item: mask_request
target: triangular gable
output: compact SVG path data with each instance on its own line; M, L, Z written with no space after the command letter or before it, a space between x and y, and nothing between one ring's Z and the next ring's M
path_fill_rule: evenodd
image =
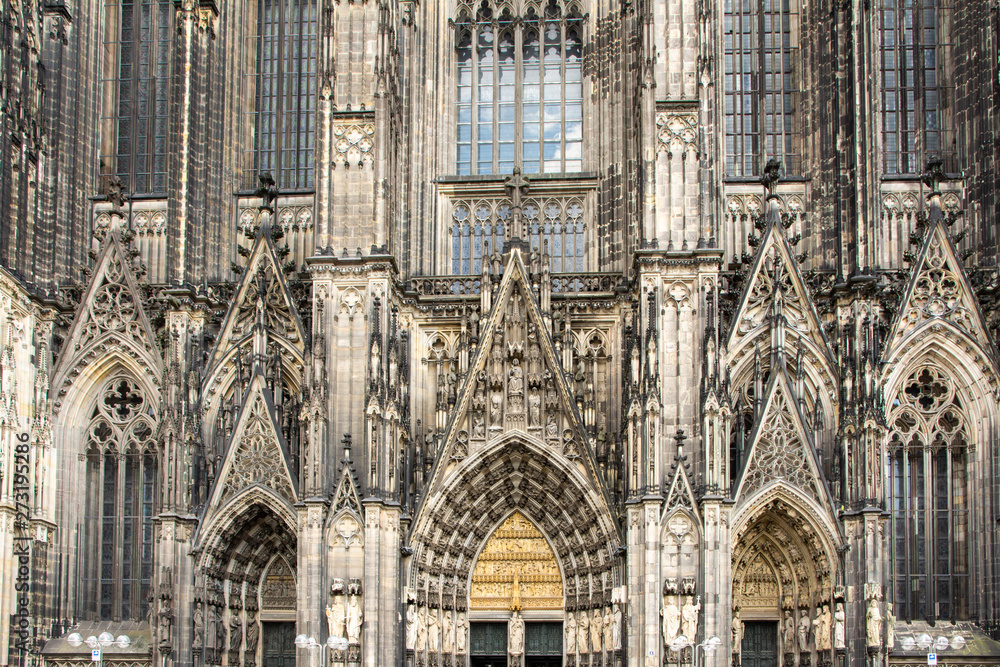
M297 501L297 482L289 464L290 457L278 424L270 392L262 375L256 372L250 382L212 494L211 507L220 507L230 498L251 486L258 485L266 487L292 503Z
M342 468L339 481L333 495L330 511L331 516L335 515L345 509L355 512L360 517L364 517L360 496L358 492L355 478L349 462L345 462Z
M304 350L305 340L303 327L266 227L259 232L231 304L225 317L209 366L211 368L224 358L231 349L240 345L249 338L257 318L258 308L263 305L264 323L270 335L282 338L301 354Z
M682 460L677 460L676 469L666 497L664 509L666 515L678 508L685 508L698 517L698 507L693 490Z
M783 295L782 309L786 322L786 330L811 340L824 356L827 363L832 363L832 354L820 320L798 267L798 263L780 225L772 221L768 223L741 295L740 302L730 327L726 348L731 353L735 353L743 341L756 338L769 327L769 320L773 310L775 291L780 288Z
M117 230L111 230L106 236L88 285L83 295L53 374L54 388L60 389L72 379L67 375L78 360L87 360L91 352L111 339L121 344L116 346L135 360L149 375L154 384L159 384L162 371L162 361L154 346L155 337L145 311L144 303L133 273L131 261L122 244Z
M826 507L833 507L815 454L811 434L806 427L793 392L791 382L783 366L775 370L766 390L761 415L752 432L750 449L742 469L734 498L738 505L772 482L781 481L796 488Z
M960 259L943 223L935 220L928 231L904 294L891 331L887 348L890 352L918 328L933 320L945 320L964 332L993 357L994 351L985 321Z
M483 327L478 351L457 400L434 471L433 479L439 481L450 466L512 433L521 433L546 444L549 450L572 462L580 462L596 486L603 489L602 477L597 473L596 459L559 361L546 324L532 290L519 249L513 248L510 254L491 312Z

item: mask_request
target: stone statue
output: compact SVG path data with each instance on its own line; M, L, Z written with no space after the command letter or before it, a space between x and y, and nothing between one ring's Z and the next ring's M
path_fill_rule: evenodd
M886 643L887 649L892 650L895 645L895 627L896 617L894 613L893 603L886 602L886 635L887 633Z
M421 652L425 651L427 646L427 607L420 607L417 616L417 632L416 651Z
M783 651L786 653L793 653L795 649L795 634L796 624L794 619L790 610L786 610L785 613L782 630L783 634Z
M815 628L814 633L814 637L817 651L830 650L830 634L831 618L828 604L824 606L818 612L813 622Z
M621 633L622 629L622 616L623 616L620 605L615 605L613 616L613 624L612 645L613 649L618 650L622 648L622 637Z
M524 623L517 611L514 611L508 625L508 654L515 657L521 656L524 651L525 627Z
M809 652L809 634L811 622L810 622L808 610L802 608L800 615L798 626L798 647L800 652L804 653Z
M591 637L591 647L593 653L601 653L602 649L603 627L603 619L599 609L594 609L592 616L590 633Z
M565 627L565 650L567 656L571 656L576 653L576 648L577 630L575 616L571 611L567 615L567 619Z
M442 615L441 631L442 633L442 651L447 654L454 653L454 624L451 610L443 610Z
M456 626L456 652L463 655L467 650L469 624L467 616L464 612L458 613L458 620Z
M406 640L405 645L407 650L413 650L416 648L418 624L417 609L415 604L411 603L407 605L406 620Z
M739 610L733 610L731 625L732 637L732 652L737 654L741 652L741 648L743 633L743 623L740 618Z
M689 595L682 609L683 623L683 634L694 644L697 635L698 619L699 612L701 607L700 602L700 596L695 600Z
M843 603L837 603L834 615L834 648L839 650L846 649L846 639L845 635L846 615Z
M578 615L577 632L577 649L579 653L588 653L588 637L589 621L587 613L584 611L580 611Z
M882 616L878 606L878 600L874 597L870 600L866 614L867 632L867 646L881 647Z
M681 621L680 611L673 596L668 596L661 612L663 619L663 623L662 627L664 644L669 644L679 633Z
M202 650L204 643L204 613L201 604L196 604L193 615L193 634L192 649L198 651Z
M511 360L511 367L509 371L509 377L508 390L509 394L521 394L523 390L523 369L521 368L519 359L515 357L515 358Z
M440 628L437 611L436 609L428 609L427 638L428 650L431 652L439 652L441 647L440 640Z
M606 607L603 619L603 627L604 629L603 640L604 651L610 651L614 648L613 637L613 619L611 607Z
M215 619L215 631L216 635L215 644L215 648L220 654L225 649L226 637L226 626L224 621L222 609L217 606L213 614ZM221 661L221 654L219 658Z
M328 632L330 636L339 637L341 638L345 636L345 628L346 612L342 595L334 598L333 605L326 606L326 613L328 625Z
M360 643L360 633L363 620L363 612L360 603L360 596L356 595L351 595L346 614L346 627L348 642L356 644Z

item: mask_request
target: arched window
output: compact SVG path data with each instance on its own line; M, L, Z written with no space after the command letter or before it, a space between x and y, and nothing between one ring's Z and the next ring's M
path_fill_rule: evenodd
M962 402L948 374L939 368L924 366L910 375L893 402L888 446L890 467L889 508L891 515L891 551L893 598L899 619L964 619L968 617L969 574L968 559L968 497L967 490L969 430Z
M941 0L882 0L880 21L881 51L883 172L888 175L912 175L922 173L928 158L932 155L943 158L945 171L950 173L960 171L955 161L954 134L948 102L951 90L944 82L943 71L949 45L940 18Z
M156 417L136 382L127 377L117 377L106 384L100 393L88 431L87 456L86 543L83 605L88 605L83 611L86 616L104 620L143 620L146 616L153 564L153 526L157 481L157 456L153 434Z
M135 194L165 194L167 189L167 150L169 77L171 18L175 10L171 0L111 0L106 4L107 22L106 53L117 54L117 61L108 61L104 83L106 99L113 100L113 104L106 107L103 122L105 138L102 165L103 187L107 187L111 177L119 176L128 192Z
M525 174L579 172L583 167L583 143L582 17L574 10L564 12L554 0L548 4L540 17L532 7L519 22L506 10L497 16L486 2L478 9L474 21L468 17L458 20L457 45L457 147L456 166L458 174L508 174L518 165Z
M271 173L278 187L283 190L310 189L313 185L314 119L317 78L318 30L318 12L316 0L260 0L256 44L255 97L256 101L254 125L256 134L254 149L253 172L247 183L256 188L256 175L266 172Z
M775 158L781 161L786 174L795 175L801 173L799 122L795 114L799 98L798 61L799 24L796 3L789 0L724 0L726 175L734 177L759 176L768 159Z

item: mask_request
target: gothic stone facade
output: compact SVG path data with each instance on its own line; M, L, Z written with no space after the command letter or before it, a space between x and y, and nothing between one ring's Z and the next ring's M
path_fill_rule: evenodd
M129 637L103 649L112 667L288 664L435 667L493 664L828 666L923 663L927 649L958 665L994 662L1000 625L1000 441L997 242L1000 127L998 8L993 0L753 3L724 0L142 0L22 0L2 6L0 176L0 664L84 665L90 636Z

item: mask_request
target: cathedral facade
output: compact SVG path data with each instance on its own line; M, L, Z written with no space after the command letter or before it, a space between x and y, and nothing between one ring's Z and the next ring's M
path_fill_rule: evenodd
M95 659L115 667L486 667L853 667L1000 663L1000 246L1000 7L992 0L7 0L2 7L0 65L0 666L81 667Z

